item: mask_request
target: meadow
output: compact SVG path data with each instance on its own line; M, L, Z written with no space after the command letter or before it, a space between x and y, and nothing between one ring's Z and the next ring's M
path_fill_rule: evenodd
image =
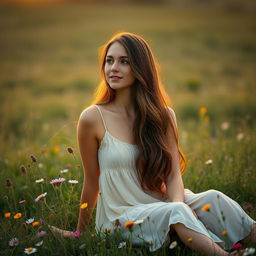
M255 173L256 151L255 145L256 87L255 65L256 61L256 22L255 18L256 4L251 1L230 1L226 0L219 3L212 1L183 1L156 5L150 4L70 4L66 3L53 5L35 6L0 6L0 117L0 226L0 255L24 255L25 248L37 248L37 255L148 255L147 246L140 248L133 248L129 242L124 247L123 241L118 233L111 237L107 230L105 240L98 236L94 229L94 214L90 226L83 236L65 238L51 233L46 224L54 225L69 230L75 230L80 204L79 199L83 181L83 172L76 137L76 125L81 111L92 103L94 91L100 80L98 61L98 49L116 31L128 31L140 34L149 42L160 65L162 80L171 99L178 123L180 143L188 161L187 170L183 177L185 186L196 193L210 189L220 190L235 200L247 211L250 216L256 219L256 177ZM174 255L199 255L183 248L179 240ZM51 185L50 181L59 177L66 178L60 186ZM171 250L166 247L150 255L167 255ZM18 238L17 246L10 246L9 241L13 238ZM77 184L68 183L69 180L78 180ZM243 246L250 247L254 246L248 242Z

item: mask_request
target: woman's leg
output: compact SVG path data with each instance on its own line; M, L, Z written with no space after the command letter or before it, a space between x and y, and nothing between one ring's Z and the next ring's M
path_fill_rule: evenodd
M183 243L188 247L203 254L204 255L211 256L215 255L218 256L222 256L229 255L228 253L224 251L221 247L212 241L211 239L204 235L188 228L184 225L180 223L179 223L171 225L176 232ZM190 238L189 240L187 239Z

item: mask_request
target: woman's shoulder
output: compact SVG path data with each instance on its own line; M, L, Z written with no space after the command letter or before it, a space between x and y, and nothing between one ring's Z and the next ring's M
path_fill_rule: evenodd
M168 112L170 116L174 122L177 128L177 123L176 116L175 112L172 107L168 106L167 107L169 111Z
M100 119L99 115L99 111L95 105L91 105L87 107L81 112L79 119L79 124L83 126L92 127L92 125L95 129L97 125L98 124Z

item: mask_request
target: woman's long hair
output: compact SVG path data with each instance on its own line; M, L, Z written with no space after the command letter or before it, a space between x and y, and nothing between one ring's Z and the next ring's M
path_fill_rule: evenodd
M135 82L132 87L132 96L134 100L134 104L136 116L133 128L133 133L135 141L138 146L139 150L138 158L136 160L136 164L138 175L142 189L160 193L163 197L166 195L163 188L166 184L167 178L171 171L172 161L172 156L167 135L168 129L172 129L178 148L180 158L181 172L183 174L186 168L186 160L178 142L178 133L174 122L170 116L168 106L170 100L160 80L157 65L151 50L146 41L138 35L126 32L122 32L114 35L106 44L102 46L100 53L100 60L102 80L95 92L92 104L102 104L110 102L115 99L115 91L107 83L104 72L105 60L108 49L115 42L119 42L125 49L128 55L130 65L135 77Z

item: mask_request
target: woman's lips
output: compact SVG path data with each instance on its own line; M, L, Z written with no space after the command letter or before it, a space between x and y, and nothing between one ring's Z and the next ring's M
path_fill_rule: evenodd
M123 78L120 78L122 77L117 76L110 76L111 81L118 81Z

